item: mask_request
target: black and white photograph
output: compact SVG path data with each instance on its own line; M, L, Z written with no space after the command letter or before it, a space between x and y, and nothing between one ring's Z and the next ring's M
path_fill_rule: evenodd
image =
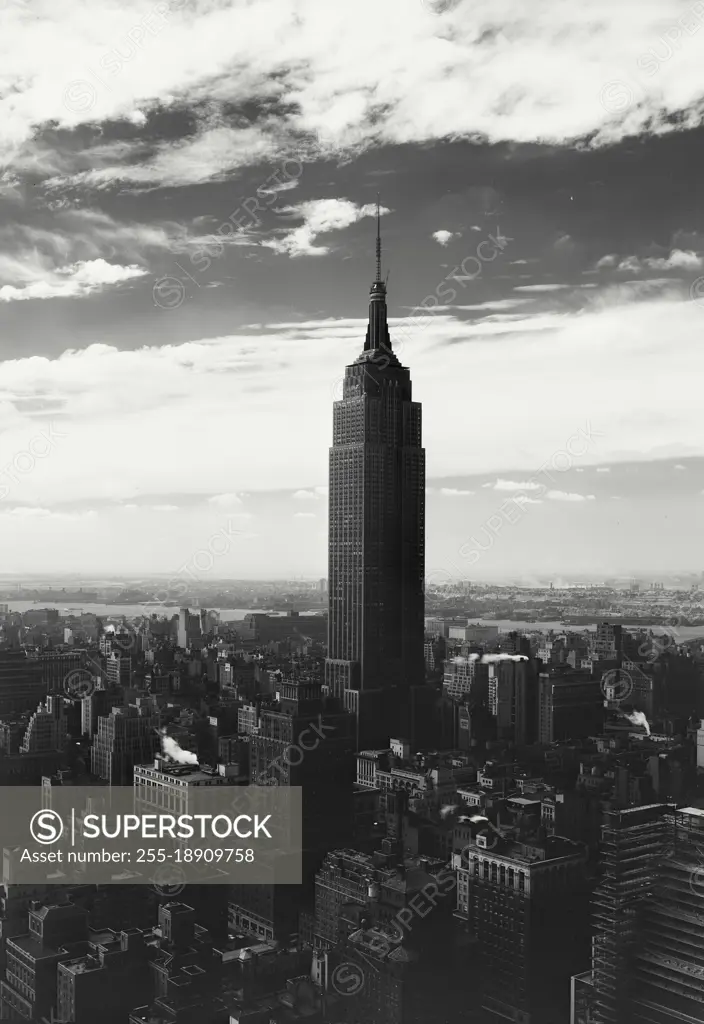
M704 1024L704 0L29 0L0 0L0 1021L76 1024Z

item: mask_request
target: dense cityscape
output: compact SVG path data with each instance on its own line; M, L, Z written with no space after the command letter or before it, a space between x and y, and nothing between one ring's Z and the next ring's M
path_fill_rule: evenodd
M346 371L343 394L334 404L328 578L265 583L191 580L6 581L0 613L0 786L41 787L45 808L57 795L133 788L134 798L182 809L202 787L302 789L300 884L197 884L172 869L107 884L49 876L29 884L19 872L29 853L5 846L0 907L0 1018L60 1024L291 1024L297 1021L390 1024L511 1020L528 1024L704 1020L704 639L700 574L674 582L603 581L526 587L425 580L424 460L420 405L412 401L410 376L392 351L379 233L365 349Z
M0 1021L30 1024L704 1024L704 185L704 0L355 0L0 0Z

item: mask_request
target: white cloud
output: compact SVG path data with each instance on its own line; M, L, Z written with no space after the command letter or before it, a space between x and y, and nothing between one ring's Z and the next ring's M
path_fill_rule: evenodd
M572 492L566 492L558 490L551 490L547 492L546 497L551 500L566 502L579 502L595 500L595 495L584 495Z
M154 505L150 507L152 511L167 513L175 512L179 510L178 506L167 504L162 504L160 505Z
M673 468L674 470L679 471L686 471L686 466L685 466L681 464L675 464Z
M306 512L297 512L293 514L293 518L317 518L316 513Z
M2 510L2 514L6 516L14 516L20 518L31 518L51 516L52 512L48 509L35 507L20 506L5 510Z
M444 496L452 497L459 496L469 496L474 494L475 492L471 490L467 490L445 487L441 487L439 493Z
M93 510L88 510L77 512L65 512L34 506L18 506L7 509L0 509L0 515L7 518L23 520L45 520L78 521L93 517L98 514Z
M25 268L25 275L28 270L34 269L36 279L18 286L6 284L0 287L0 300L5 302L38 299L83 297L99 291L108 286L120 284L147 274L146 269L136 266L121 266L108 263L102 258L53 269L38 266ZM0 260L0 264L7 264L9 260Z
M149 223L121 222L101 211L89 208L60 208L52 213L49 227L42 227L35 224L11 222L0 228L0 242L4 250L24 250L35 260L45 257L53 259L57 265L75 260L93 260L108 254L111 259L117 255L123 261L137 262L148 250L166 250L186 240L186 231L179 223L167 221Z
M498 478L493 484L484 484L483 487L491 487L495 490L502 491L532 491L541 489L541 485L533 481L523 481L519 482L511 480Z
M704 259L698 254L690 250L672 250L669 256L664 258L648 258L643 261L646 266L650 269L657 270L664 270L679 269L691 271L701 269L704 265Z
M449 4L443 9L406 0L360 0L353 6L321 0L259 0L253 5L234 0L191 0L162 14L152 0L93 0L89 19L80 0L64 0L60 3L5 6L0 49L3 83L0 104L0 163L49 162L46 153L29 145L37 125L54 122L62 129L126 118L139 127L152 107L208 101L200 131L188 141L162 143L146 157L137 144L124 143L113 159L84 160L79 172L96 185L121 175L143 184L200 182L280 148L284 130L322 131L335 149L348 151L379 143L423 143L437 138L486 137L491 142L509 140L557 143L594 133L599 144L645 131L663 132L700 123L702 34L684 34L675 59L660 62L655 76L638 71L644 55L663 48L663 26L675 26L683 11L678 0L652 0L633 16L632 5L596 0L580 8L554 0L538 5L528 19L520 0ZM243 105L257 94L273 107L282 98L289 113L271 116L261 130L220 120L218 105Z
M296 176L283 181L275 181L271 184L264 186L260 186L257 190L258 195L276 195L285 191L290 191L298 187L300 181Z
M360 355L366 319L341 318L275 324L222 337L121 351L99 343L52 359L36 356L4 361L0 399L0 466L6 466L40 429L37 420L11 399L17 396L38 401L50 394L63 414L55 426L65 435L28 475L18 476L12 491L12 505L50 507L70 495L74 501L136 501L141 494L166 503L185 492L204 496L202 504L214 513L236 505L236 499L222 497L223 480L237 485L239 494L264 490L296 492L306 481L326 481L333 388L345 365ZM652 459L681 460L704 453L704 434L698 382L704 375L704 352L699 344L704 315L696 303L663 298L624 302L620 293L576 314L543 317L542 330L527 332L521 322L503 324L501 335L490 332L481 320L471 323L440 313L399 335L403 319L391 321L395 348L412 375L415 395L423 404L423 426L429 476L442 480L480 476L496 491L525 491L531 481L569 492L549 466L553 452L584 451L572 469ZM551 402L538 405L525 385L540 364L551 367ZM473 400L465 417L447 417L447 408L464 408L467 358L473 365ZM222 446L206 443L194 424L206 424L209 437L236 437L239 443ZM159 459L138 459L145 437L158 439ZM511 417L496 417L496 380ZM654 412L647 381L660 381L658 408ZM537 474L544 464L555 482ZM184 465L197 466L197 472L184 474ZM306 494L326 493L308 485ZM580 438L591 429L591 442Z
M442 246L446 247L453 238L462 236L459 232L456 233L443 229L435 231L432 235L432 238Z
M640 258L634 255L620 257L615 254L610 254L603 257L596 263L595 269L599 270L608 269L616 269L619 273L639 274L647 270L659 271L659 272L672 270L695 271L704 268L704 258L700 255L691 250L673 249L667 257L648 257Z
M631 274L634 273L639 273L643 270L643 265L639 258L635 256L628 256L620 261L616 269L620 272Z
M519 504L541 504L543 503L542 499L537 499L524 495L517 495L513 500Z
M599 473L610 473L611 471L610 467L605 467L601 466L603 467L597 467L596 472Z
M319 499L328 495L328 486L317 486L312 489L300 489L294 492L292 496L295 501L314 501Z
M228 127L217 125L213 127L206 127L194 137L175 142L161 143L156 149L152 158L144 162L121 162L130 156L131 147L123 142L105 146L91 152L95 166L89 170L68 174L59 174L47 180L47 188L59 189L67 185L102 189L122 180L148 188L196 184L219 180L235 169L275 159L278 148L273 138L269 138L257 128L248 128L235 131Z
M287 207L279 212L304 219L302 225L289 231L282 239L264 239L260 244L277 252L286 254L292 257L325 255L331 251L328 246L313 244L319 235L341 230L366 217L376 216L376 205L368 204L361 207L346 199L322 199L303 202L294 207ZM379 211L383 214L390 213L388 209L383 208Z
M544 284L538 284L518 286L514 288L514 291L519 292L534 292L538 293L545 292L551 292L571 289L575 286L562 283L546 283Z
M220 507L227 507L240 506L242 502L239 496L236 493L230 492L228 493L218 494L211 496L208 500L209 503Z
M451 312L455 310L461 310L479 312L486 312L487 316L498 314L502 311L524 307L532 305L535 300L528 298L506 298L502 299L489 300L483 303L469 304L455 304L447 306L440 305L432 307L434 312ZM413 311L417 311L418 307L405 307ZM521 314L524 316L528 314Z

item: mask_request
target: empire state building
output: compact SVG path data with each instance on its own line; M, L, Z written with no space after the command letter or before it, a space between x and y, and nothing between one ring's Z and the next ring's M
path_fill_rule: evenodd
M343 699L346 708L357 715L357 748L387 746L390 737L411 734L412 688L423 685L425 502L425 455L421 438L421 403L413 402L410 374L393 352L387 321L386 285L381 277L381 245L377 215L376 281L371 285L368 326L363 352L345 371L342 399L334 403L333 432L329 474L329 615L326 681L331 693Z

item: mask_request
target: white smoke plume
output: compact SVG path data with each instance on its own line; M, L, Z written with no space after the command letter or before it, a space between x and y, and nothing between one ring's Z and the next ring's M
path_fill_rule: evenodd
M440 815L442 819L444 819L457 810L459 806L452 804L443 805L440 810Z
M647 735L650 736L651 732L649 724L645 714L639 711L635 711L628 713L624 713L626 718L633 724L643 726L646 730Z
M530 660L525 655L513 655L505 653L498 654L483 655L481 659L482 664L487 664L504 661L512 661L517 662Z
M505 653L480 655L474 651L465 657L461 656L456 656L453 660L454 663L459 664L480 660L481 664L487 664L505 661L525 661L529 660L525 655L513 655Z
M164 728L161 732L161 737L162 751L165 757L180 764L188 764L195 765L199 764L197 755L191 752L182 749L176 739L168 735Z

